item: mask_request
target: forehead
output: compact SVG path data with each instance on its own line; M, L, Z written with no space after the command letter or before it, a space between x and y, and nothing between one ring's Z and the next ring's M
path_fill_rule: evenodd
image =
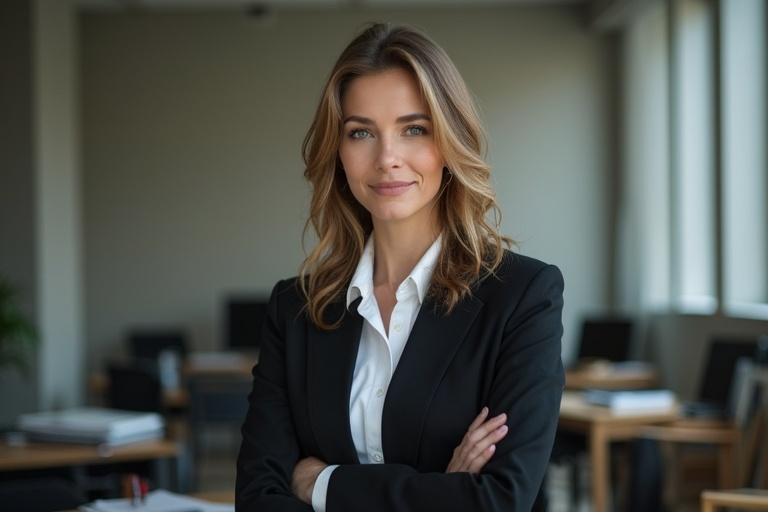
M348 85L342 101L342 109L344 116L353 115L385 119L415 112L428 113L426 104L423 99L417 82L410 72L400 68L393 68L373 74L360 76L352 80Z

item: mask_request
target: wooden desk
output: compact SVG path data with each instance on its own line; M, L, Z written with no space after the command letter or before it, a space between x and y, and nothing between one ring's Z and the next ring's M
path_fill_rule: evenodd
M580 369L566 371L566 389L575 390L593 388L617 390L648 389L658 385L658 374L654 368L644 368L613 370L610 365L596 365Z
M174 442L166 440L155 440L108 448L88 445L31 442L20 446L10 446L4 441L0 441L0 472L9 471L19 471L63 467L72 467L107 464L135 461L152 461L156 463L156 472L162 486L167 487L170 482L170 469L166 465L169 459L177 459L181 448Z
M101 448L94 446L86 445L51 443L27 443L22 446L9 446L5 441L0 441L0 471L8 471L49 468L78 465L90 465L177 457L179 453L179 448L175 442L164 440L154 440L110 448Z
M727 491L704 491L701 496L701 512L715 512L718 507L732 507L744 510L757 510L768 511L768 490L760 489L739 489Z
M567 391L563 395L560 412L559 429L584 433L588 440L592 470L591 493L594 512L603 512L608 510L608 501L610 457L610 442L618 440L625 440L634 438L645 428L652 425L672 422L679 418L679 407L665 411L636 414L616 414L606 408L586 403L581 392Z
M212 502L219 503L235 503L235 492L233 488L232 490L212 491L206 491L194 493L193 492L190 496Z

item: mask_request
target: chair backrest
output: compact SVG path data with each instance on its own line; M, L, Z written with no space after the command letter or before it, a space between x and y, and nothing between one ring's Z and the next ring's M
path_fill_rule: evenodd
M698 399L703 402L715 404L727 409L731 396L731 389L737 362L741 358L754 359L757 354L757 339L738 339L716 338L711 341L704 371L701 379Z
M175 351L178 355L180 359L184 359L188 351L187 337L184 331L180 329L136 329L129 332L127 339L131 356L137 359L157 360L161 352L168 350Z
M626 361L630 358L633 327L633 321L627 318L619 317L607 317L599 318L586 318L582 325L578 356L579 359L602 359L614 362Z
M108 365L109 386L108 391L108 403L110 408L137 411L159 412L163 409L163 395L159 377L156 369L151 366L137 362L124 364L118 363L112 363Z
M206 375L204 376L190 376L187 381L187 386L189 393L189 417L192 425L219 423L224 424L241 425L244 420L248 407L248 395L251 391L252 379L241 376L217 375Z

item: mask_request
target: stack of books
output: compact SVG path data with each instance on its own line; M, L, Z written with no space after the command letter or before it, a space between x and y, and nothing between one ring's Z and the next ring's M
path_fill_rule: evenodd
M118 445L139 441L162 438L164 431L164 422L161 416L155 413L137 412L96 408L73 408L59 411L35 413L21 415L17 422L17 428L26 434L29 438L42 441Z
M674 407L675 403L675 396L673 392L665 389L651 390L641 390L621 391L599 390L594 389L585 391L585 399L588 403L607 407L613 412L638 412L665 411Z

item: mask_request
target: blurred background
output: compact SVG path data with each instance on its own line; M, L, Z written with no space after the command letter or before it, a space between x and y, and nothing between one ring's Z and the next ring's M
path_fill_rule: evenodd
M302 236L309 195L299 149L336 56L367 21L404 22L423 29L449 53L476 98L489 134L489 156L505 233L519 242L519 252L559 265L565 277L563 360L569 368L586 358L616 363L634 361L646 380L628 387L665 388L681 402L700 399L702 381L715 379L726 396L732 379L707 376L713 341L752 348L768 330L767 10L764 0L274 0L262 3L233 0L4 0L0 6L0 277L12 297L0 305L25 327L0 332L0 423L6 431L19 431L23 415L88 406L154 411L184 440L172 487L182 492L232 489L243 392L258 352L258 323L267 295L277 280L295 275L304 255ZM596 488L590 424L572 428L580 437L567 459L578 463L571 478L564 462L554 459L549 479L550 508L596 510L629 507L635 463L629 438L596 477L609 487ZM717 460L708 474L704 462L695 465L702 482L687 496L683 488L695 478L659 476L667 508L696 508L703 488L757 486L766 468L751 474ZM57 476L77 482L86 500L97 495L88 461L59 466ZM206 417L206 400L223 403L236 396L235 405L209 421L218 425L196 441ZM13 441L0 454L0 480L26 480L30 470L2 462ZM130 397L162 395L161 403L119 405L121 378Z

